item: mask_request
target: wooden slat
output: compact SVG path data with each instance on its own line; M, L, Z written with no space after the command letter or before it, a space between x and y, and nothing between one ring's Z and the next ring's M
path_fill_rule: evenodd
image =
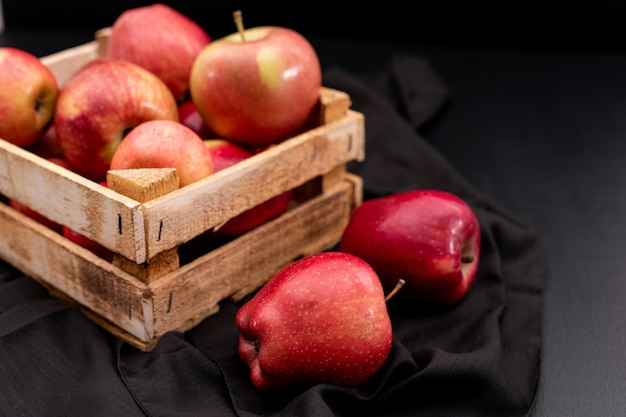
M115 267L87 250L62 237L55 232L3 204L0 204L0 230L4 231L0 244L0 255L4 260L38 281L64 294L77 303L97 312L102 316L143 340L151 340L154 333L152 323L152 301L147 297L146 286L136 278Z
M299 257L310 255L333 246L338 242L349 219L354 202L354 184L347 181L337 185L325 193L246 234L239 238L214 250L190 263L150 284L154 297L155 337L172 328L187 328L203 318L198 312L211 311L211 307L228 296L241 297L262 285L280 269Z
M175 168L162 168L160 169L139 169L109 170L107 174L107 186L113 190L143 203L171 192L179 188L179 178ZM180 264L177 248L176 247L163 251L148 259L143 263L138 263L131 260L122 255L114 254L113 259L113 264L128 272L142 281L147 283L159 278L164 275L179 268Z
M65 225L115 251L125 254L134 259L145 259L145 237L143 211L140 203L122 195L12 144L0 139L0 193L10 198L14 198L56 222ZM5 233L0 229L0 237Z
M0 229L8 232L5 238L0 240L0 256L14 266L60 294L82 306L92 319L119 337L142 349L150 349L161 335L171 330L187 330L209 315L218 311L218 302L228 297L241 297L259 287L280 269L295 259L330 248L338 242L352 212L358 201L360 183L353 179L335 185L320 195L233 241L214 250L149 284L145 283L7 206L0 203Z
M179 245L207 230L262 202L287 190L296 188L310 179L329 172L350 160L362 158L364 145L363 118L360 113L352 112L343 119L312 130L291 139L195 183L144 204L146 220L148 258L159 252Z
M150 204L151 213L144 218L144 207L118 194L101 190L92 182L49 163L38 157L0 140L0 192L18 200L56 222L67 226L134 262L141 263L161 252L169 249L290 188L294 188L350 160L364 159L364 132L362 115L349 110L352 101L346 93L322 86L314 123L321 125L282 143L231 169L225 170L198 184ZM104 54L111 28L104 28L96 32L94 41L43 57L42 61L49 66L61 84L85 63ZM169 227L160 240L158 231L165 224ZM201 214L190 214L190 207ZM248 185L236 185L247 181ZM286 158L280 157L284 151Z
M310 129L237 164L181 189L175 189L163 195L151 188L123 187L118 192L95 183L0 139L0 193L23 203L58 223L64 224L117 253L130 268L121 268L100 258L4 204L0 203L0 257L43 284L54 294L77 303L90 318L113 334L144 350L150 350L164 333L171 330L187 330L219 308L219 302L227 297L237 299L259 287L281 268L297 258L329 248L338 242L352 212L362 201L362 179L346 172L346 162L365 159L364 115L350 110L351 100L346 93L322 86L319 102L309 121ZM181 266L171 261L180 244L287 190L296 190L297 196L286 213L244 235ZM61 84L85 63L103 54L111 28L104 28L96 33L96 40L43 58ZM143 268L147 260L159 260L164 257L176 268L161 269L154 280L141 281L138 274L127 272ZM119 177L113 172L113 177L124 182L130 177Z
M72 75L87 62L101 56L100 51L100 43L96 40L70 48L64 50L41 58L41 60L52 72L55 76L60 87L64 84L71 75Z

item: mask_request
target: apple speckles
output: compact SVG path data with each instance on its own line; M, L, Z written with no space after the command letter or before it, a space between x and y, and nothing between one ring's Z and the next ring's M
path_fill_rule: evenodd
M384 362L391 347L392 330L380 281L369 265L354 256L337 252L330 252L307 257L283 269L271 280L246 304L241 308L237 316L237 324L241 333L240 356L248 365L260 368L251 372L251 381L259 390L272 390L288 384L325 382L353 386L360 384L376 372ZM260 338L258 357L252 358L246 348L246 339Z
M399 278L405 279L405 286L397 293L397 297L432 305L450 305L456 303L467 293L476 274L480 251L480 228L477 219L469 205L460 198L444 191L423 189L402 192L368 200L355 210L342 236L340 250L360 257L370 264L378 274L386 290L392 291Z

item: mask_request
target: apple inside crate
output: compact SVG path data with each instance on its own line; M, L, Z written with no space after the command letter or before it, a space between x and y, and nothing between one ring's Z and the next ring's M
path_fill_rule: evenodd
M142 350L151 350L163 334L171 330L186 331L219 309L219 302L227 298L238 299L260 287L279 270L298 258L328 249L337 244L353 210L362 202L362 184L360 178L347 172L346 163L364 159L364 116L351 109L350 97L346 93L322 87L317 108L311 116L309 129L247 159L182 188L177 188L176 170L156 169L109 171L109 188L100 185L21 148L0 139L0 192L6 199L14 198L52 220L71 228L114 252L113 262L106 261L5 204L0 204L0 257L47 287L52 293L75 303L94 321L115 335ZM194 251L194 256L181 262L181 251L196 237L219 226L241 213L288 190L294 190L293 202L284 214L227 243ZM108 28L97 32L96 40L41 58L61 82L88 61L101 55L108 35Z

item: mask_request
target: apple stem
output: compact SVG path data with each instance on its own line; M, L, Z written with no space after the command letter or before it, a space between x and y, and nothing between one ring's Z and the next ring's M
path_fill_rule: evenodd
M238 31L241 37L243 43L246 41L244 32L244 28L243 23L242 14L241 10L237 10L233 12L233 17Z
M385 297L385 301L387 302L388 301L405 285L406 281L403 279L399 279L397 284L396 285L389 294Z
M474 257L473 255L464 255L463 257L462 255L461 262L464 263L469 263L473 262L475 258Z

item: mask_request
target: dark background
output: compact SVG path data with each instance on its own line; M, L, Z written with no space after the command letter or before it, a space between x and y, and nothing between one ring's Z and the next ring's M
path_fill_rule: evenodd
M310 37L329 37L333 38L391 40L425 45L480 46L519 48L616 49L623 50L626 45L626 2L611 1L605 2L572 2L560 0L530 1L453 2L449 1L411 2L389 1L377 2L305 1L278 2L264 1L207 1L188 0L163 2L196 19L215 39L235 30L231 15L233 10L240 9L244 12L244 24L248 27L267 24L289 26ZM35 28L59 31L68 30L93 30L110 25L124 9L154 3L150 1L105 1L89 2L81 0L53 1L44 2L35 0L2 0L7 30Z
M269 24L289 26L314 39L323 63L336 64L350 70L384 69L392 52L400 50L428 58L451 92L450 102L430 127L421 132L469 182L525 223L535 228L546 246L550 265L549 285L545 297L543 353L540 387L531 417L626 416L626 321L626 265L623 258L626 245L626 163L626 2L595 2L571 3L552 1L470 3L472 7L452 2L413 3L389 1L376 4L302 1L284 4L267 2L167 2L178 10L193 17L215 38L233 32L232 10L243 9L246 27ZM37 54L47 54L93 39L93 31L112 24L121 11L151 2L98 2L70 1L41 3L33 0L3 0L6 29L0 43L24 47Z

